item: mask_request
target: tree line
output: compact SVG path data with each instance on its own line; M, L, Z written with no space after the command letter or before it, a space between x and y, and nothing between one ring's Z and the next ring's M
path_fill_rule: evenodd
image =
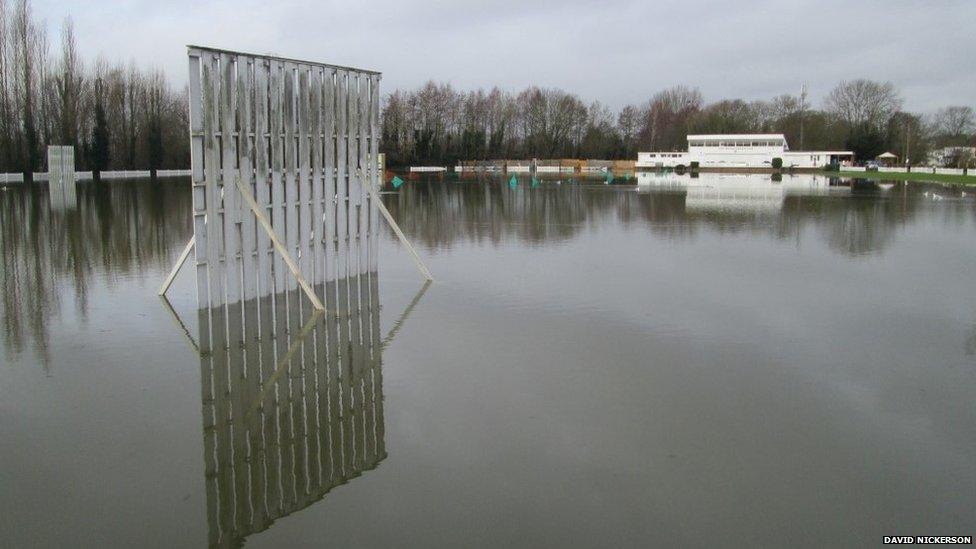
M656 93L643 104L626 106L616 112L597 100L588 104L578 96L558 89L531 87L514 94L499 89L458 91L449 84L430 82L415 90L396 90L387 96L383 109L382 149L387 153L388 165L427 164L452 164L459 160L554 158L635 159L637 151L685 151L688 133L783 133L794 150L852 150L859 160L870 160L886 150L919 165L933 148L975 144L974 110L969 106L950 106L928 117L902 110L902 99L892 83L860 80L840 82L825 98L820 109L813 109L805 92L795 95L785 94L766 100L727 99L707 104L698 88L678 85Z
M78 170L90 170L187 168L189 164L188 122L186 90L173 90L160 70L142 70L134 64L111 63L101 58L87 65L78 54L72 21L66 18L61 28L59 49L53 52L44 25L34 17L29 0L20 0L10 4L5 0L0 0L0 172L23 172L28 182L33 172L46 171L46 145L70 145L75 147Z

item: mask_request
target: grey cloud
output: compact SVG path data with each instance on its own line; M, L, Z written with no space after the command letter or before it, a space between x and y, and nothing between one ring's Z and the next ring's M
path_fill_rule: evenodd
M449 82L461 89L493 86L516 89L535 84L563 88L590 100L599 99L615 108L645 100L657 90L678 83L699 86L708 100L736 97L754 99L795 92L806 82L816 102L841 80L863 77L894 82L904 95L906 109L927 112L948 104L976 105L976 3L963 1L923 2L897 1L840 2L836 1L669 2L613 1L518 2L420 1L337 2L98 2L37 2L37 14L47 19L54 37L60 20L69 13L75 20L81 50L89 60L98 55L160 66L177 85L185 82L185 44L196 43L354 65L384 71L384 88L414 87L429 79Z

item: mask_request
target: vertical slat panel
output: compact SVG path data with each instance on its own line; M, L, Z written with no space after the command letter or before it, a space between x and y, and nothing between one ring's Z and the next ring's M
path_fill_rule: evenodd
M376 276L370 278L370 298L371 306L370 311L372 335L371 333L373 356L371 363L374 395L373 399L374 405L374 437L376 441L375 453L377 462L386 457L385 446L385 425L383 405L384 401L383 393L382 364L382 343L380 337L380 315L378 281Z
M326 266L327 270L326 281L334 281L337 267L335 250L336 240L336 107L335 80L335 71L327 68L323 84L323 109L324 157L325 218ZM328 301L328 286L326 300Z
M263 377L263 339L270 339L270 333L265 332L256 322L246 330L246 343L245 352L248 364L246 373L248 390L246 394L244 416L240 423L246 426L248 439L247 458L250 469L250 503L252 514L252 530L259 531L268 520L268 509L266 503L266 474L265 467L266 455L263 432L263 420L259 406L261 397ZM245 318L263 319L262 306L269 301L257 298L249 301L246 305Z
M300 298L295 291L286 291L284 295L288 308L284 314L287 324L287 332L281 332L284 345L278 347L279 361L285 369L285 374L281 377L283 381L279 390L280 406L282 417L280 425L282 445L282 472L283 500L289 508L298 500L298 484L296 476L296 463L299 458L296 453L296 434L298 417L298 391L297 378L300 374L300 354L294 353L289 356L288 352L301 326L297 302Z
M69 192L71 203L73 206L75 204L76 196L76 177L75 148L72 146L68 146L67 151L66 168L68 176Z
M276 366L275 357L275 338L274 311L273 299L264 297L258 300L260 306L259 317L261 338L259 347L260 359L260 384L261 396L251 404L256 416L262 448L260 459L263 471L262 492L263 514L277 516L278 509L277 454L275 401L276 395L273 391L273 383L270 378L274 374Z
M362 280L358 272L352 279L350 290L351 294L350 317L350 373L349 386L353 401L352 415L353 435L352 440L354 449L352 462L354 470L362 471L364 464L365 434L363 376L364 357L362 341L362 310L359 305L361 297L359 281Z
M289 384L290 364L284 360L289 345L287 307L286 300L275 298L275 329L276 339L274 363L277 368L283 368L285 372L274 380L274 408L275 416L273 426L276 448L274 467L276 478L274 498L276 505L283 509L288 508L291 497L291 465L292 461L291 444L291 418L289 402L290 397ZM278 296L284 296L288 292L283 292Z
M234 429L236 448L240 448L240 454L235 448L236 461L243 461L246 472L242 472L238 484L242 486L248 498L240 500L246 507L249 529L254 530L258 524L263 524L262 512L263 489L261 482L263 475L258 457L261 453L260 436L260 422L255 419L249 408L260 395L259 377L260 365L258 311L260 298L245 295L245 299L236 305L242 308L243 330L236 331L242 335L239 343L241 358L238 364L238 370L235 374L239 384L234 413Z
M323 208L324 184L322 164L322 69L317 67L312 69L310 84L310 120L311 146L311 180L312 202L311 208L312 274L311 281L318 291L319 285L325 281L324 272L324 232Z
M247 440L244 420L244 394L246 382L245 373L247 369L244 353L244 326L242 320L242 301L227 303L226 309L227 313L226 368L226 388L229 404L229 425L227 441L230 445L235 499L235 530L245 529L251 521L250 511L249 474L247 461L243 459L246 454Z
M237 113L239 133L238 146L238 156L239 176L244 187L250 192L252 197L256 196L255 187L254 168L255 152L252 140L253 85L253 59L245 57L238 57L237 66ZM257 298L256 235L257 225L254 214L242 204L238 220L241 232L242 274L242 301Z
M285 229L283 234L286 248L294 261L299 261L298 231L299 189L297 158L297 128L296 97L298 93L295 80L297 69L296 64L285 61L284 66L284 85L282 89L282 126L284 138L284 161ZM300 456L296 451L298 422L302 420L299 405L299 377L301 370L301 355L294 354L286 360L285 391L281 406L284 414L282 425L282 475L283 497L289 506L295 505L299 496L297 473ZM296 291L299 283L293 274L285 273L285 292L282 296L287 304L287 317L289 336L287 340L289 346L301 327L300 297ZM286 349L278 348L279 354Z
M257 345L259 334L258 320L259 312L258 273L257 224L254 214L241 203L238 221L241 233L242 279L241 301L238 305L242 310L243 330L239 330L242 353L237 374L238 388L234 411L235 455L246 458L236 460L246 466L246 474L242 470L238 477L239 494L247 493L247 498L240 496L241 507L245 507L249 529L253 530L264 522L263 507L264 490L262 485L263 473L256 455L261 453L260 438L260 424L246 410L260 393L259 381L260 355ZM259 141L257 135L252 135L254 128L252 121L253 112L256 107L254 99L254 59L239 55L237 62L238 169L242 185L252 198L260 199L260 188L256 185L255 170L255 148Z
M336 86L336 134L337 140L336 177L336 214L337 264L337 279L342 280L348 276L349 243L348 236L348 189L347 166L348 142L347 119L347 72L340 69L337 73Z
M382 173L378 158L379 128L379 86L380 76L371 74L370 99L370 149L369 162L371 169L371 183L373 191L378 193L385 175ZM379 229L379 209L375 201L378 197L371 196L369 201L370 233L369 270L374 273L378 270Z
M330 425L328 414L328 380L329 346L327 325L331 322L328 313L319 317L316 328L316 358L315 362L316 398L317 450L318 454L317 465L319 482L323 490L328 490L331 485L331 471L329 465L329 459L330 445L329 441Z
M348 78L348 116L347 120L348 134L348 165L349 193L348 208L350 251L348 274L352 277L359 273L359 252L361 241L359 229L360 223L361 190L359 156L359 135L361 126L359 113L360 105L359 85L360 81L359 73L350 72ZM354 283L350 289L355 295L359 292Z
M375 408L373 384L372 353L371 320L369 307L364 307L361 311L363 326L362 367L361 371L363 391L364 442L364 468L370 468L375 467L376 463L375 424ZM369 284L365 284L368 302Z
M363 394L362 412L364 423L363 440L364 468L370 468L376 464L374 429L375 422L374 407L374 398L372 382L371 354L372 337L370 307L371 289L369 276L364 274L362 278L361 306L359 312L361 327L360 362L360 382Z
M339 360L342 350L337 309L333 307L327 311L327 320L328 358L326 367L327 375L327 402L328 407L327 414L330 427L329 434L328 476L330 485L337 485L341 478L341 427L339 422L342 414L339 379L341 364ZM329 286L335 286L337 282L329 282ZM335 296L336 290L332 288L331 295Z
M223 535L235 530L236 501L234 486L234 467L231 431L232 427L227 358L228 348L226 326L227 322L226 309L221 306L211 310L212 320L213 349L212 361L215 401L215 428L216 444L215 450L219 491L219 506L218 519Z
M288 251L297 262L298 256L298 202L299 204L296 153L296 120L295 105L296 101L295 78L295 65L291 63L285 63L284 71L283 106L284 148L284 162L285 204L286 208L284 240ZM286 276L286 287L290 290L297 289L297 279L293 276Z
M319 422L319 387L318 367L321 357L319 353L319 323L315 321L314 327L306 338L304 374L305 380L305 406L307 441L307 474L309 481L308 489L310 502L315 500L322 484L322 480L320 464L321 452L320 435L322 428ZM310 80L314 81L314 77Z
M255 177L256 201L268 218L273 219L273 211L271 207L271 187L268 179L269 165L268 152L269 142L266 136L268 132L268 116L267 111L269 64L267 60L256 60L254 69L255 107L255 128L254 146L256 154L255 165ZM258 296L268 296L274 293L271 264L274 251L271 245L270 239L265 231L258 229L256 241L256 265L258 272Z
M224 279L224 263L221 257L223 250L223 225L222 200L219 179L221 161L218 135L219 127L218 116L219 94L219 58L216 54L207 53L202 56L203 130L205 172L207 241L209 273L208 277L210 286L209 293L211 306L220 306L225 302Z
M368 223L369 217L366 187L370 173L368 168L369 146L367 139L370 127L369 120L369 77L364 74L359 77L358 126L359 131L358 140L358 193L359 197L358 228L359 239L358 254L358 270L360 274L368 272Z
M285 219L285 197L284 188L286 180L284 170L283 111L283 89L285 76L283 63L274 59L271 63L269 112L271 135L271 149L272 209L273 213L272 222L273 229L281 238L285 233L286 228ZM273 269L275 294L279 293L287 289L285 265L279 253L273 253Z
M315 459L315 447L313 443L313 429L315 424L314 403L315 392L314 387L314 336L310 333L305 333L300 336L301 349L300 368L296 375L296 381L299 387L296 407L298 412L296 424L296 440L297 446L296 453L299 457L297 476L301 495L300 501L303 506L311 503L317 481L314 472L317 468L312 466ZM303 313L300 317L302 328L309 322L312 309L307 302L303 302Z
M297 259L301 272L307 280L313 280L311 244L311 232L313 228L311 221L310 147L309 123L310 109L309 68L304 65L298 65L298 72L297 117L298 157L298 230L298 254Z
M210 307L200 307L198 311L198 320L200 328L199 342L201 350L208 349L200 354L201 382L201 392L203 416L203 436L205 475L205 490L207 506L208 534L209 545L215 546L220 538L219 519L219 510L220 506L218 476L219 467L216 458L217 435L215 425L216 418L214 386L210 335Z
M240 250L240 232L238 221L242 200L234 182L237 176L236 163L237 159L235 138L236 126L236 93L235 60L233 56L223 53L220 57L222 76L220 99L220 112L222 167L224 244L224 259L226 271L226 280L227 304L239 301L241 295L240 288L241 267L239 254Z
M189 57L189 72L188 76L189 96L189 114L191 145L191 181L195 245L194 249L197 285L198 307L204 309L209 302L208 261L207 215L207 188L204 173L204 158L203 113L201 79L201 59L199 53L193 52Z
M383 423L383 402L381 364L380 314L379 302L378 281L374 273L370 278L370 306L369 310L370 340L370 374L372 397L372 434L374 443L372 448L374 463L381 461L385 455Z
M350 332L348 301L348 276L338 279L337 286L338 301L337 332L340 344L338 360L338 383L342 389L339 394L341 401L340 407L341 451L340 469L345 477L352 473L352 466L354 435L352 417L353 407L351 371L352 367L350 359L352 348Z
M350 71L347 76L347 167L348 191L347 209L348 229L347 271L349 296L348 303L350 322L350 342L351 348L358 344L358 329L353 325L357 319L355 313L358 308L359 295L358 262L359 239L360 187L358 157L358 138L360 122L358 114L359 104L359 73ZM350 353L350 384L355 384L355 353ZM355 412L353 418L354 435L351 440L355 448L357 442Z

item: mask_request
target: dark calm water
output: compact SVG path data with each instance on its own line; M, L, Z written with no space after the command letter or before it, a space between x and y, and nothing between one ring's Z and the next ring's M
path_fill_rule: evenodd
M76 207L51 210L44 187L0 189L0 545L7 547L140 546L462 546L835 545L878 544L885 535L971 535L976 533L976 193L936 185L855 183L800 176L773 183L768 176L703 176L647 177L623 185L550 179L511 187L503 178L413 180L383 199L428 263L437 281L424 289L406 253L386 232L371 298L381 305L375 331L383 353L367 353L347 371L305 340L304 367L286 372L281 416L240 416L247 402L220 388L255 373L242 357L276 357L299 337L295 329L277 332L270 352L256 339L202 357L194 278L184 271L171 291L172 312L154 293L191 233L188 181L80 184ZM314 332L333 340L325 320Z

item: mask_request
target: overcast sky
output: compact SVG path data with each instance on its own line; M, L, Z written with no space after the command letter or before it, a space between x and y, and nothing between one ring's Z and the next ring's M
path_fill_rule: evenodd
M167 1L34 0L36 15L47 22L54 46L61 21L67 14L74 18L80 50L89 61L100 53L112 61L134 59L140 66L160 66L180 87L186 82L185 44L196 44L356 66L384 72L383 90L417 86L429 79L449 82L460 90L496 85L512 91L531 85L560 88L579 94L585 101L600 100L617 109L629 103L643 102L660 89L679 83L699 87L708 101L725 98L764 99L783 93L797 93L806 82L815 104L840 80L860 77L891 81L900 89L907 110L929 112L949 104L976 106L976 1L767 0L724 2L614 0L540 2L509 0L495 2L394 0L305 2L236 0L211 2Z

